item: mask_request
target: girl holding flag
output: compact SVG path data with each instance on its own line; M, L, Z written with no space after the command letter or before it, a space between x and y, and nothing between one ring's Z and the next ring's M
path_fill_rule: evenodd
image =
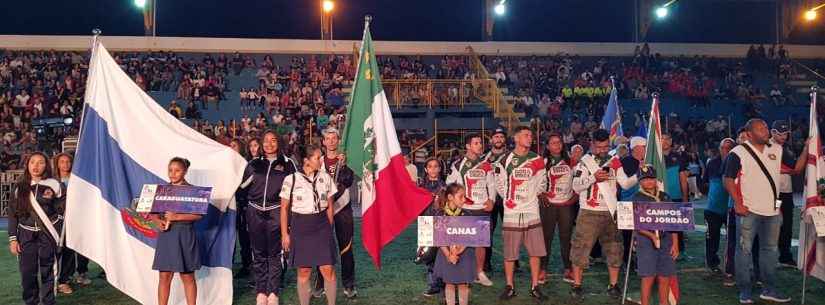
M55 262L60 238L58 231L62 225L64 206L61 183L51 177L51 172L46 155L39 152L35 152L27 158L24 164L24 174L18 182L8 208L8 221L9 247L11 254L18 257L23 293L23 300L26 305L54 305Z

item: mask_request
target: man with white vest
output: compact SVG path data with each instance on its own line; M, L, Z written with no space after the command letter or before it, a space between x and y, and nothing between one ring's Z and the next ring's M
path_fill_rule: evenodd
M464 186L465 192L465 203L463 207L466 216L481 216L490 217L494 206L494 201L496 192L493 166L487 159L482 156L483 152L483 140L480 134L471 134L466 136L464 140L466 152L464 157L458 160L451 165L451 171L446 180L446 184L456 183ZM475 282L484 286L493 286L492 282L487 276L483 270L487 252L480 248L480 251L475 251L476 257L476 278Z
M600 243L603 254L607 259L609 278L608 294L615 299L621 296L621 291L618 286L619 271L623 260L623 251L622 238L615 219L615 214L617 203L617 184L624 189L630 188L637 180L632 175L629 179L623 169L619 158L608 154L610 149L609 134L606 130L600 129L592 133L590 152L582 157L574 170L573 179L573 190L580 195L579 201L580 209L571 246L570 258L573 265L573 283L571 291L571 295L576 298L582 298L584 294L582 287L582 273L589 265L589 255L596 241ZM627 173L635 176L636 173Z
M780 180L783 151L780 145L769 144L770 133L766 122L760 119L750 119L745 126L750 136L749 140L731 150L725 162L724 177L725 187L733 200L737 220L738 238L735 257L736 286L739 290L739 303L744 304L753 304L751 271L752 265L752 245L757 235L759 239L759 265L763 289L759 297L764 300L784 303L792 300L777 290L776 281L776 268L778 257L778 240L780 227L782 220L780 213L781 202L778 195L778 184Z
M323 144L326 152L322 158L323 167L332 178L336 185L337 191L333 196L334 201L334 227L341 260L341 278L344 294L348 298L354 298L357 294L355 287L355 264L353 252L353 238L354 234L353 211L350 202L349 189L354 181L354 172L346 165L345 156L338 151L340 136L338 130L333 128L323 130ZM313 296L318 298L324 295L323 282L319 274L316 280Z

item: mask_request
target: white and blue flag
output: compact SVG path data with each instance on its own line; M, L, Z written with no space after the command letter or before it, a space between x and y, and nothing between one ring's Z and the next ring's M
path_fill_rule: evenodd
M67 195L66 224L66 236L68 246L102 266L110 283L142 304L157 304L158 272L151 269L155 250L156 232L151 230L139 215L128 210L144 184L168 184L167 166L170 159L177 156L189 159L191 164L186 180L193 185L214 187L208 214L195 223L203 268L196 272L199 304L231 304L233 292L231 267L235 241L235 212L234 193L240 182L246 162L239 154L197 132L175 118L136 85L120 68L99 40L93 48L89 69L80 137ZM173 282L170 304L185 304L181 282L176 278Z

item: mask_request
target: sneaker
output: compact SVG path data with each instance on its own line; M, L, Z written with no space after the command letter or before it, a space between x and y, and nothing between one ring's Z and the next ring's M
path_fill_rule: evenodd
M753 304L754 302L750 294L750 293L739 292L739 303L742 304Z
M475 283L477 283L483 286L489 287L493 286L493 282L488 278L484 272L481 272L477 274L477 279L476 277Z
M326 291L322 288L320 289L312 289L312 290L311 294L313 298L320 298L324 296L325 292Z
M73 292L73 290L70 285L66 284L59 284L57 290L62 294L72 294Z
M344 288L344 294L348 299L352 299L356 297L357 295L357 291L354 287L352 288Z
M720 268L716 267L711 267L710 269L709 267L709 272L713 275L723 274Z
M779 265L783 267L790 268L798 268L798 266L797 262L792 259L788 260L783 260L779 262Z
M572 272L569 270L565 270L563 278L563 281L571 284L575 283L575 282L572 276Z
M441 293L441 290L437 288L432 287L424 291L422 295L426 297L432 297L437 295Z
M531 288L530 296L535 299L535 300L540 302L546 300L547 298L541 291L538 286Z
M504 291L499 295L499 299L502 300L508 300L516 296L516 294L513 288L513 287L514 286L506 285Z
M617 284L611 284L613 285L609 285L607 291L608 295L612 298L621 298L622 294L622 292L619 288Z
M728 287L734 287L736 284L734 276L729 274L726 274L724 279L723 280L723 286Z
M759 295L760 299L774 302L779 303L786 303L791 301L791 298L784 295L776 291L765 290Z
M547 282L546 281L547 276L546 271L542 270L539 275L538 282L539 285L543 285Z
M93 282L87 277L88 276L84 273L80 273L75 277L75 281L76 283L84 286L89 285Z
M573 298L577 299L581 299L585 296L584 295L583 289L581 285L572 285L570 293Z

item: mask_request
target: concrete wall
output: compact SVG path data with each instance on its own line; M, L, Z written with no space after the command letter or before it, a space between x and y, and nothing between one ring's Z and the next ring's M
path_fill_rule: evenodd
M199 52L224 53L238 51L242 53L305 54L353 53L353 46L361 42L348 40L325 41L315 40L259 39L220 38L146 37L136 36L100 36L108 50L119 51L137 51L166 50L180 52ZM626 56L631 55L636 44L630 43L556 43L534 42L426 42L404 41L375 41L377 53L387 55L429 55L466 54L466 48L471 45L477 53L491 55L535 55L556 54L562 52L584 56ZM25 35L0 35L0 48L20 50L88 50L91 43L91 36L47 36ZM728 44L697 44L657 43L651 45L651 50L666 56L689 55L706 55L716 57L743 57L750 45ZM787 45L786 48L793 58L801 59L816 58L825 58L825 46Z

